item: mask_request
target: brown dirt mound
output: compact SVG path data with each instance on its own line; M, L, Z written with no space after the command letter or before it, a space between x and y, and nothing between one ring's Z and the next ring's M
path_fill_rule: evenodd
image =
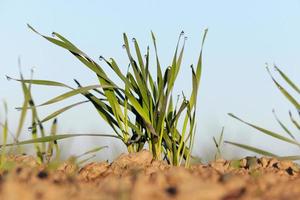
M65 163L55 170L46 170L46 166L38 165L32 157L28 156L16 156L9 158L16 163L16 167L12 170L8 172L2 172L0 178L0 199L11 200L32 200L36 199L51 200L65 200L69 199L76 200L152 200L179 200L183 199L196 200L203 200L218 199L223 200L246 199L300 199L300 189L298 185L300 181L298 166L290 161L281 161L271 158L259 158L249 157L239 160L232 161L218 160L207 165L197 164L188 169L181 167L173 167L163 162L153 160L152 155L147 151L125 155L127 154L123 154L111 164L105 162L96 162L90 163L80 169L71 164Z

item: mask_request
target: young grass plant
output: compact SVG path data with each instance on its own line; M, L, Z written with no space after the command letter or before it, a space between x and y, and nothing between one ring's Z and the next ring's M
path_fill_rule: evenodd
M80 102L66 107L60 110L53 113L42 120L41 121L38 115L37 108L32 97L31 90L33 84L25 80L20 69L20 79L15 79L8 76L7 77L8 80L17 80L21 82L24 99L23 106L16 109L20 111L20 116L18 125L16 133L12 133L8 128L7 111L7 107L6 103L4 104L5 110L5 123L0 123L3 130L3 141L0 145L1 152L1 156L0 162L4 164L2 166L6 163L5 158L7 154L6 147L17 147L19 154L21 145L32 144L34 146L38 162L43 163L45 162L52 165L56 166L61 163L60 156L60 150L57 141L63 139L75 137L88 136L98 136L118 137L113 135L99 134L63 134L57 135L57 120L56 118L59 113L63 112L73 107L81 104L87 102L87 101ZM23 130L23 129L28 111L31 111L31 124L28 129L31 133L32 139L27 140L23 141L19 141L19 138ZM50 132L47 136L46 132L45 132L43 123L52 119L53 119ZM8 132L13 138L13 143L7 144L7 136ZM35 84L40 84L41 82L37 81L31 81ZM56 85L51 82L46 81L47 84L52 85ZM33 72L31 70L31 78L26 80L32 80ZM0 165L0 170L7 167L2 167L2 169ZM96 88L91 86L88 88ZM20 59L19 61L19 68L20 66ZM55 151L55 157L53 156ZM44 84L46 83L42 82Z
M23 130L24 125L26 117L28 110L32 111L31 112L31 126L27 129L31 132L32 140L36 140L38 138L42 138L46 137L45 131L40 119L39 119L37 110L33 99L31 93L31 84L23 82L24 79L22 74L20 71L20 77L24 100L22 107L17 109L20 111L19 123L18 123L16 132L12 133L8 128L7 106L4 102L5 114L5 122L0 124L2 128L3 138L2 144L0 146L1 150L1 154L0 169L7 168L3 165L8 162L6 160L6 156L9 152L5 149L8 147L16 146L18 147L17 151L21 150L19 148L24 142L19 142L19 138ZM59 154L59 149L56 140L53 140L44 142L49 142L47 152L46 154L46 143L40 144L36 142L28 143L34 145L37 158L38 162L42 163L46 161L49 162L53 154L54 147L56 151L56 157L58 160ZM55 118L51 130L51 135L56 135L56 130L57 121ZM8 132L13 138L13 143L7 145L8 136ZM33 71L31 71L31 79L33 74ZM7 77L9 81L12 78ZM19 64L20 66L20 59Z
M214 137L213 136L213 141L216 147L216 152L214 158L216 160L221 159L222 157L222 150L221 150L223 142L225 141L223 141L224 131L224 126L222 129L218 140Z
M155 55L157 73L155 78L150 72L150 59L149 47L147 47L145 58L143 57L139 47L138 41L134 38L132 39L134 51L131 49L127 35L123 34L124 43L123 47L126 51L129 62L129 70L124 74L114 58L107 59L100 55L100 60L110 67L122 82L119 86L107 75L103 67L88 56L68 40L58 33L54 32L51 37L42 35L28 25L30 29L52 43L67 50L88 68L95 73L100 85L83 86L76 80L77 88L73 88L65 84L58 82L46 80L35 80L31 79L27 80L19 79L22 83L61 87L63 87L71 90L54 98L38 106L43 106L59 102L79 94L84 96L88 102L91 102L104 121L110 125L116 135L115 137L121 139L126 146L129 152L135 152L139 151L147 146L155 158L159 160L165 159L170 163L174 165L179 165L183 163L187 166L189 165L196 129L196 115L197 99L202 69L202 48L206 36L207 30L205 30L202 42L201 49L196 68L191 65L192 87L191 95L188 99L182 93L182 102L177 102L174 107L172 93L182 62L186 39L183 32L180 34L171 64L163 72L161 66L158 54L155 35L151 32ZM68 106L54 112L39 122L44 122L57 116L71 108L86 102L82 101ZM61 139L65 137L79 136L74 134L72 135L56 135L51 138L47 137L36 138L31 141L24 141L25 143L36 142L53 139ZM179 131L178 121L183 119L183 126ZM31 104L31 107L38 107Z
M91 159L95 157L96 157L96 156L95 152L96 153L103 150L104 148L108 148L108 146L100 146L102 147L97 147L87 151L83 153L73 157L77 162L77 165L83 165L81 164L85 163Z
M0 165L0 169L2 169L5 164L6 156L6 147L8 132L8 116L7 118L8 111L7 104L8 103L4 102L5 117L5 121L4 124L1 123L3 139L2 138L3 147L1 152Z
M30 83L26 84L25 82L21 81L22 88L24 96L24 102L22 107L20 108L21 112L19 124L16 135L16 139L15 143L16 145L20 145L19 138L25 119L28 108L31 110L31 126L28 128L31 133L32 137L33 140L37 139L39 134L41 138L46 137L46 135L43 124L40 119L38 115L37 109L31 93L32 84ZM46 143L33 143L34 145L38 160L41 163L45 161L50 162L50 160L53 154L53 150L55 146L56 154L56 158L60 157L59 156L59 150L56 139L52 141L49 141L47 151L46 148ZM57 119L54 119L53 122L50 133L52 136L56 136ZM20 80L24 80L22 73L20 71ZM33 71L31 71L31 80L33 76Z
M278 123L283 130L284 134L277 133L245 121L238 117L233 114L229 113L229 117L230 116L255 129L266 135L270 136L274 138L295 146L300 147L300 142L296 138L292 132L287 127L277 116L274 109L273 114L277 123ZM272 157L276 157L280 159L300 160L300 155L286 156L281 156L277 155L265 150L244 144L237 143L233 142L225 141L225 143L231 144L238 147L257 153L263 155ZM286 99L295 107L298 114L300 114L300 104L295 97L278 82L271 73L267 65L267 70L273 82ZM300 90L293 81L290 80L287 75L276 66L274 66L275 71L277 72L284 81L296 94L300 95ZM296 120L293 116L291 111L289 111L289 116L292 123L298 131L300 129L300 122Z

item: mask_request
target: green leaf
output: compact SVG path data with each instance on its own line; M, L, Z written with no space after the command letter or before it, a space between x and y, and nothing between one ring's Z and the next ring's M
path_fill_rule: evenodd
M140 66L143 77L146 77L145 67L144 64L140 49L138 43L136 39L135 38L133 39L136 53L137 59L138 57L139 66Z
M42 120L41 119L41 123L45 122L51 119L56 117L62 113L76 106L80 105L84 103L88 102L90 101L80 101L82 102L78 102L65 107L58 110L47 116Z
M294 90L300 94L300 89L287 77L285 73L284 73L276 66L273 67L278 71L281 76Z
M274 154L264 150L257 148L247 145L233 142L225 141L225 143L229 144L245 149L253 152L259 154L266 156L274 157L278 157L278 156Z
M73 90L60 95L51 99L46 102L39 105L37 106L42 106L52 104L66 99L76 95L79 94L86 92L93 89L100 88L112 88L112 86L108 86L94 85L89 85L91 86L82 87Z
M276 114L274 108L272 111L274 116L276 120L284 131L293 139L295 140L295 138L291 132L289 130L279 119Z
M162 73L161 67L158 55L157 45L156 42L156 38L153 32L151 30L151 34L154 47L155 51L156 60L157 70L157 80L159 91L161 92L163 82Z
M6 76L10 79L21 82L26 83L37 85L51 86L64 87L71 89L73 89L73 88L65 84L59 82L47 80L42 80L26 79L16 79Z
M3 140L2 141L3 145L2 143L3 148L1 153L0 168L1 170L4 164L6 155L6 150L5 152L6 148L5 147L10 145L7 145L8 128L8 116L7 118L8 112L7 104L4 100L3 105L4 103L5 116L5 120L4 125L2 131L3 137L2 135Z
M87 151L75 157L78 159L84 156L88 155L92 153L95 153L102 150L106 148L108 148L108 146L100 146L102 147L97 147Z
M281 156L275 157L279 160L300 160L300 155L296 155L292 156Z
M276 139L282 140L283 141L296 145L300 147L300 143L296 142L298 141L292 140L283 136L279 134L268 130L257 126L242 120L231 113L228 114L228 115L242 122L243 123L248 125L263 133L272 137Z
M83 52L82 52L72 44L67 42L58 40L47 36L45 36L41 34L37 31L31 26L28 23L27 25L29 29L30 29L37 34L41 36L47 40L53 43L70 51L74 53L81 54L83 54Z
M14 143L8 144L5 146L16 146L30 144L40 143L51 142L56 140L60 140L68 138L77 137L111 137L121 139L121 138L115 135L103 134L62 134L58 135L55 135L42 137L28 140L22 141L16 144ZM0 149L1 148L5 145L0 145Z
M299 130L300 130L300 125L293 117L291 111L289 111L290 120L291 120L295 127Z
M16 134L16 139L17 141L21 133L23 126L25 122L25 120L27 113L27 108L29 104L30 96L28 93L27 88L24 82L21 82L22 90L24 98L24 101L22 106L21 111L19 122ZM21 80L23 80L23 76L21 72L20 71L20 76Z
M271 77L271 78L277 87L284 96L295 106L297 110L300 110L300 105L295 98L291 95L289 94L291 93L287 92L288 91L284 88L275 80L270 71L267 66L267 70L269 74Z

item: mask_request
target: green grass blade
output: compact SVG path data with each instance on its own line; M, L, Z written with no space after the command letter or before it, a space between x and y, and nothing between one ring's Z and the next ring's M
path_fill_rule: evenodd
M30 144L42 143L51 142L56 140L60 140L68 138L77 137L111 137L121 139L123 139L115 135L103 134L59 134L61 135L47 136L38 138L22 141L16 144L14 143L6 144L6 146L14 146ZM5 145L0 145L0 148L3 148L4 146Z
M222 129L218 142L219 147L220 146L223 140L224 134L224 129L226 128L222 127Z
M243 123L248 125L263 133L272 137L289 143L292 144L296 145L300 147L300 143L296 142L298 141L292 140L279 134L268 130L257 126L242 120L243 119L241 119L230 113L228 115L242 122Z
M261 155L273 157L278 157L278 156L272 153L258 148L243 144L233 142L225 141L225 143L229 144L245 149Z
M87 151L81 154L76 156L77 160L78 159L85 156L90 154L95 153L102 150L106 148L108 148L108 146L100 146L102 147L97 147Z
M78 54L82 54L82 52L72 44L67 42L58 40L47 36L45 36L41 34L37 31L31 26L28 23L27 25L29 29L30 29L37 34L41 36L47 40L57 45L70 51Z
M281 127L291 138L295 140L295 138L288 128L280 121L276 114L274 108L272 111L275 118L275 119Z
M300 124L296 121L292 115L291 111L289 111L290 120L291 120L295 127L299 130L300 130Z
M140 68L141 68L141 72L144 78L145 76L146 78L146 73L144 64L140 49L138 43L136 39L134 38L133 40L135 48L136 54L139 64Z
M67 39L58 33L56 32L52 32L52 36L56 36L57 37L62 41L71 46L74 48L75 48L79 51L82 52L80 50Z
M82 102L78 102L65 107L58 110L47 116L43 119L42 118L41 123L43 123L47 121L56 117L66 111L72 108L87 102L90 102L88 101L80 101Z
M58 145L56 140L48 142L47 157L47 161L49 162L53 154L53 148L55 144L57 151L58 154ZM57 119L54 119L51 127L51 136L55 136L57 131Z
M176 66L174 76L174 83L176 79L180 69L183 57L183 55L185 47L186 38L184 38L183 43L183 44L180 51L179 56L176 62Z
M99 114L113 129L118 136L120 136L116 128L116 125L118 128L118 123L114 117L113 118L113 113L112 108L108 105L106 104L102 101L92 94L87 92L83 93L83 94L87 99L91 101L91 102L94 106Z
M90 90L92 90L98 88L112 88L112 86L108 86L94 85L89 85L91 86L81 87L68 92L64 93L49 100L44 103L43 103L37 106L43 106L55 103L66 99L74 96L78 94L81 94Z
M95 153L94 155L92 155L85 159L78 161L77 164L78 165L80 166L81 165L84 163L85 163L96 157Z
M128 82L127 78L123 75L118 65L114 59L112 58L109 59L109 61L104 58L103 58L104 60L112 69L124 83L127 83Z
M144 110L134 96L129 93L130 92L124 91L125 92L127 97L128 97L128 99L131 103L134 108L145 121L146 122L149 124L151 124L151 122L147 112Z
M300 89L288 78L284 72L280 70L277 66L274 66L275 70L277 70L281 76L294 90L300 94Z
M201 48L197 64L196 71L197 87L197 91L199 87L199 86L202 73L202 63L203 49L204 45L207 35L208 29L205 29L201 45ZM191 97L190 98L190 103L192 107L196 102L196 98L195 95L197 94L192 93Z
M155 51L156 60L157 70L157 79L158 87L160 92L159 91L159 95L160 93L162 89L163 80L161 67L158 55L157 45L156 42L156 38L153 32L151 30L151 34L154 47Z
M95 62L90 58L83 52L80 50L74 45L68 41L64 40L62 41L52 38L45 36L36 31L34 28L29 25L28 26L29 28L36 33L52 43L65 49L69 51L79 60L90 69L96 73L99 78L105 80L110 83L112 84L112 81L110 81L102 68ZM61 36L60 39L62 39ZM57 37L57 32L56 35Z
M279 160L290 160L294 161L295 160L300 160L300 155L295 155L293 156L281 156L275 157Z
M24 101L22 106L21 111L20 117L17 130L16 135L16 139L17 141L21 133L23 126L25 122L25 120L27 113L27 108L29 104L30 97L28 93L27 94L27 89L25 83L23 82L21 82L22 90L24 98ZM23 80L23 76L21 72L20 71L20 76L21 80Z
M284 96L295 106L297 110L300 110L300 105L296 99L283 87L278 83L272 75L268 67L267 66L267 70L271 78L277 87Z
M5 162L6 156L6 146L8 146L7 144L8 128L8 116L7 118L8 112L7 104L4 100L4 104L5 116L5 120L4 125L2 131L3 137L2 135L3 139L2 144L3 148L1 153L0 168L1 170Z
M46 80L42 80L26 79L18 79L12 78L7 76L7 78L13 80L25 83L36 85L53 86L59 87L63 87L71 89L73 89L73 88L63 83L58 82L54 81Z

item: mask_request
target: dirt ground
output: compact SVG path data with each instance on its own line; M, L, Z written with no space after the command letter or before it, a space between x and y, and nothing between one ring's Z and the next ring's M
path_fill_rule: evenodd
M152 155L146 151L128 155L123 154L111 164L106 162L96 162L90 163L78 170L75 165L64 163L56 170L46 170L44 165L38 165L32 157L28 156L17 156L10 158L17 163L13 170L6 172L2 172L0 178L0 200L7 200L79 200L191 200L230 200L241 199L245 200L266 199L274 200L279 199L300 199L300 174L297 165L289 161L279 161L275 159L262 157L258 159L252 157L248 157L240 160L232 161L218 160L207 165L197 164L188 169L181 167L172 167L163 162L153 160Z

